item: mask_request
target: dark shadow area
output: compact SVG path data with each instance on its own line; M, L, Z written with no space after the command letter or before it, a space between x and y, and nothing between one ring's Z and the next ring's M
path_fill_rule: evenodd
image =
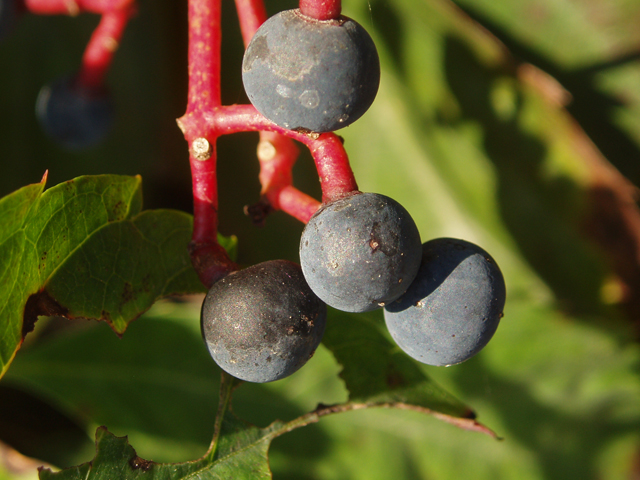
M390 53L389 58L393 66L393 70L402 76L406 76L406 72L403 45L404 29L403 22L392 5L390 5L389 0L371 0L369 8L372 24L378 34L383 38L385 47Z
M468 15L479 23L501 41L517 59L534 65L554 77L573 97L567 109L578 122L608 160L624 175L636 185L640 187L640 145L617 125L614 117L616 108L626 106L623 102L599 89L597 83L597 75L607 70L632 62L640 62L640 49L602 63L571 70L563 68L514 37L501 27L476 11L465 7L461 7Z
M77 464L78 452L90 452L93 448L93 442L85 432L86 426L80 424L55 408L49 403L26 391L3 383L0 387L0 440L4 443L10 445L22 454L57 466L65 467Z
M576 200L579 196L578 188L569 178L545 176L543 169L547 152L543 141L523 129L519 123L523 99L516 90L515 113L507 119L498 116L491 103L491 96L496 80L504 78L505 72L489 69L482 65L469 46L458 38L450 36L445 38L444 68L446 80L461 109L461 117L457 121L474 121L482 128L484 152L495 165L498 178L498 199L502 218L517 242L521 252L528 262L554 291L564 310L577 314L595 314L600 307L599 297L604 271L594 252L586 246L583 238L579 235L581 218L576 218Z

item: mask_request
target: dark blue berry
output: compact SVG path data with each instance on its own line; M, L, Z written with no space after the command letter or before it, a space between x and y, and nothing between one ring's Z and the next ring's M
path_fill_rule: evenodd
M461 240L449 238L438 238L425 243L422 250L422 262L417 276L405 294L396 301L386 306L384 314L386 323L390 333L402 350L415 359L426 364L440 366L456 364L465 361L480 351L493 336L503 315L506 293L505 283L499 267L489 254L477 245Z
M418 271L421 255L421 241L417 227L408 212L396 201L386 196L372 193L359 193L325 205L312 217L302 233L300 248L300 260L305 277L312 290L327 304L342 311L361 312L376 309L396 299L406 291Z
M334 131L350 124L362 116L372 103L377 93L380 77L380 65L375 45L365 29L353 20L343 16L336 20L320 21L304 16L297 10L288 10L271 17L257 31L246 50L243 61L242 76L247 95L257 110L274 123L289 129L304 129L316 132Z
M242 380L261 383L277 380L292 374L305 364L315 351L322 338L326 322L326 305L311 291L304 278L299 265L285 260L276 260L266 262L232 273L215 283L209 291L202 306L201 319L202 333L212 358L226 372Z
M114 111L110 95L103 89L95 89L83 86L72 77L64 77L42 88L39 94L36 105L36 114L44 131L57 142L70 149L80 149L94 145L104 139L113 123Z

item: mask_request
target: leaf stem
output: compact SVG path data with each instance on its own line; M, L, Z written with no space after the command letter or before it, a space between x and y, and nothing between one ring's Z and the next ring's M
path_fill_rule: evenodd
M239 380L223 371L221 373L221 383L220 387L219 400L216 417L214 425L214 434L208 451L204 458L207 461L212 462L215 457L222 429L223 421L230 407L233 390L239 385Z
M424 407L398 402L385 402L381 403L373 402L347 402L342 404L328 405L320 404L315 410L283 424L274 436L278 436L300 427L317 422L324 416L351 411L375 408L390 408L415 411L421 413L425 413L465 430L474 431L488 435L496 439L501 440L501 438L493 431L484 425L471 418L456 417L432 410Z

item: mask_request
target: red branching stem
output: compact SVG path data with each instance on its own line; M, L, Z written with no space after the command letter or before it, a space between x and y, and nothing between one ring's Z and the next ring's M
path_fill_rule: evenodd
M237 268L217 242L218 214L216 159L215 142L219 136L238 132L260 131L260 141L258 148L262 194L273 208L282 210L306 223L321 204L292 186L292 169L299 151L292 140L302 142L310 149L317 167L323 193L323 202L328 202L357 192L357 185L340 138L331 133L319 135L287 130L270 122L249 105L222 106L220 98L220 48L221 40L220 7L221 0L188 0L189 34L188 70L189 78L187 112L177 121L189 144L194 196L194 228L190 250L192 261L203 283L208 287L223 276ZM266 11L261 0L236 0L244 43L248 44L255 32L266 19ZM304 3L315 18L328 19L337 17L340 12L340 1L309 1Z
M106 12L125 9L134 4L134 0L23 0L27 11L34 14L47 15L61 14L66 15L75 15L86 12L102 14Z
M215 143L210 143L212 150L211 157L206 160L200 160L193 154L190 155L190 162L193 186L194 208L194 227L192 240L197 243L205 243L209 242L213 239L217 239L218 217L218 200Z
M202 112L208 110L221 104L220 89L220 76L221 62L220 58L221 36L221 0L189 0L188 5L189 38L188 55L188 96L187 113Z
M203 118L208 123L208 132L220 135L249 131L264 131L275 132L300 142L308 147L314 159L318 172L323 194L322 202L326 203L352 194L359 190L345 150L339 137L333 133L313 134L289 130L274 124L264 117L251 105L233 105L220 107L207 113ZM192 119L186 116L181 119L182 127L188 129Z
M320 202L292 187L292 169L299 152L293 141L289 138L275 132L263 131L260 135L260 141L258 145L258 157L260 164L260 172L259 177L262 188L262 195L266 197L272 207L277 210L282 210L306 224L310 218L320 205Z
M104 78L112 62L114 54L118 47L127 23L133 12L133 7L128 5L123 8L107 11L103 14L100 22L94 32L85 50L82 61L82 65L78 77L78 81L83 85L88 87L97 89L102 87L104 83Z
M178 122L189 145L194 203L194 224L190 249L192 262L203 284L208 287L230 272L239 268L229 258L227 254L217 241L218 221L218 207L216 142L219 135L209 129L205 117L207 113L216 109L221 104L220 80L221 58L221 0L189 0L188 7L189 41L188 52L188 96L186 113Z
M236 0L236 9L238 13L239 21L243 39L245 46L246 47L257 30L267 18L266 9L262 0Z
M112 62L114 54L118 47L125 28L135 9L135 0L24 0L24 6L30 13L45 15L54 14L75 15L86 12L102 14L101 20L90 39L84 53L80 70L76 78L80 84L91 89L101 89L104 84L104 78Z
M291 139L275 132L269 132L261 131L258 149L258 157L261 169L259 177L262 187L262 194L266 197L273 208L282 210L306 224L310 218L320 205L318 201L300 191L292 186L292 169L298 154L298 150ZM236 0L236 6L245 47L248 45L257 30L268 17L262 0Z
M330 20L338 18L341 13L341 0L299 0L299 6L300 10L303 15L319 20Z

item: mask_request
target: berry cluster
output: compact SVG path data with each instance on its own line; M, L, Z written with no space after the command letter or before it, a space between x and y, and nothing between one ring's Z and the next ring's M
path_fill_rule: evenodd
M194 227L189 251L195 270L209 290L202 305L201 331L213 358L226 373L250 382L276 381L298 370L314 353L326 328L327 306L349 312L364 312L382 308L390 334L404 351L421 362L436 365L460 363L478 352L493 336L501 317L506 295L503 277L494 260L483 249L462 240L436 239L422 244L418 228L406 209L387 196L359 191L340 137L331 132L356 122L373 103L380 81L380 63L374 42L362 26L341 14L340 0L300 0L300 9L284 11L267 20L262 0L235 0L246 49L242 66L242 80L252 105L220 105L221 0L189 0L189 86L186 114L177 121L189 145L194 201ZM59 79L42 89L37 102L37 114L46 132L70 149L89 146L104 138L113 118L113 108L103 80L127 22L135 9L134 0L0 0L0 38L23 10L38 14L93 12L103 16L86 48L79 73ZM218 210L215 142L219 136L244 131L260 131L259 155L262 213L280 209L307 224L300 238L300 265L276 259L240 270L217 241ZM298 151L293 139L309 147L315 161L323 193L322 204L292 186L292 170Z
M284 261L271 261L228 274L213 284L202 305L202 332L212 357L222 369L242 380L262 383L280 379L298 370L313 353L322 339L326 318L326 305L348 312L363 312L383 308L388 329L399 346L413 358L431 365L448 365L462 362L478 352L492 338L501 317L506 295L503 277L494 260L483 249L462 240L436 239L422 244L418 228L407 210L394 200L380 194L360 192L354 185L325 200L307 221L300 242L300 266ZM320 19L307 16L299 10L289 10L271 17L257 30L245 52L242 75L246 93L257 110L277 126L316 136L348 125L360 117L374 101L380 78L379 60L373 42L361 25L343 16Z

